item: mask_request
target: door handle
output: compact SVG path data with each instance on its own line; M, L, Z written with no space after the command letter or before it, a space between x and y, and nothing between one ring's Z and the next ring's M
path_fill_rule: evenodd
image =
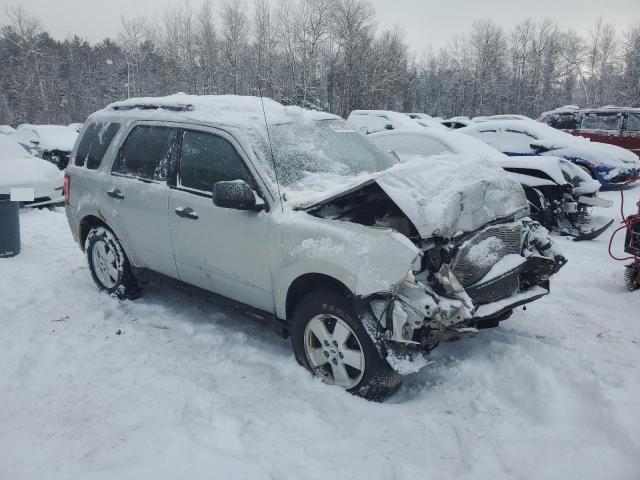
M190 207L178 207L175 211L176 214L181 217L193 220L197 220L199 217L197 213Z
M113 198L118 199L124 199L125 197L123 193L118 189L117 188L115 189L111 189L107 191L107 195Z

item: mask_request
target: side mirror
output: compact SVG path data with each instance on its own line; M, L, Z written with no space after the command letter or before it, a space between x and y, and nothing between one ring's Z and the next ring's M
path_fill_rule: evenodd
M212 198L215 205L219 207L224 208L247 211L254 211L256 212L264 210L264 204L257 204L255 195L251 187L245 181L239 180L234 181L221 181L214 184Z
M392 124L390 123L386 124L385 125L385 130L394 130L394 128Z

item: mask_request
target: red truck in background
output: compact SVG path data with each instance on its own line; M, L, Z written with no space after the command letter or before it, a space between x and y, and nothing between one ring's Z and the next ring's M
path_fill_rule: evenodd
M550 126L574 135L589 138L593 141L615 145L630 150L640 156L640 108L630 108L610 106L593 109L581 109L576 106L567 106L552 111L543 113L538 120Z

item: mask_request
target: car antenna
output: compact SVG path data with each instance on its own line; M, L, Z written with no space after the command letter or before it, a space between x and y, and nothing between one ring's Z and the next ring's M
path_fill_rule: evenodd
M273 165L278 193L279 198L282 212L284 212L283 199L281 192L278 171L276 162L271 141L269 129L267 119L262 88L262 83L260 78L258 75L258 85L263 113L263 116L268 139L271 158Z

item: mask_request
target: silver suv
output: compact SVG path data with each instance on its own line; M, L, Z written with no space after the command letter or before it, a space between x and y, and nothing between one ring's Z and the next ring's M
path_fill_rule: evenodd
M66 212L72 233L87 256L90 270L97 287L122 299L137 297L143 283L155 279L187 284L210 294L241 313L271 321L283 335L290 335L297 362L327 382L369 399L382 400L398 389L402 376L425 366L424 356L441 341L472 335L509 317L515 307L547 295L549 278L565 260L555 252L544 228L530 220L524 190L493 164L478 162L397 162L338 117L251 97L203 97L176 95L170 97L131 99L113 104L89 117L76 144L65 177Z

